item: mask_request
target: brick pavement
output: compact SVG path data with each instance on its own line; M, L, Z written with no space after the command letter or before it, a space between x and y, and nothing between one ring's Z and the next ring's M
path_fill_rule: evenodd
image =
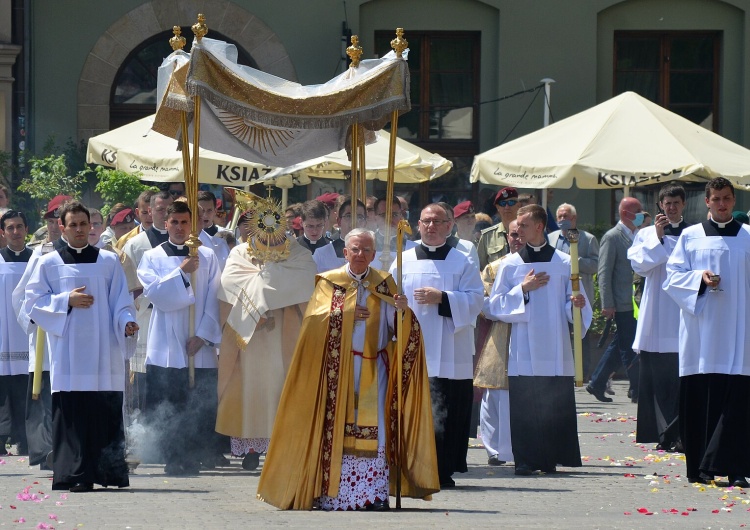
M456 476L458 488L436 494L432 502L404 499L402 511L338 513L280 511L254 499L259 473L242 471L238 458L229 467L187 478L164 476L161 466L143 465L132 475L130 488L121 490L101 489L82 494L50 491L51 473L29 468L23 457L3 457L0 466L0 528L97 529L101 528L220 529L247 526L327 527L376 526L383 528L469 527L544 528L740 528L750 523L750 498L745 491L718 486L699 487L686 483L682 455L659 453L635 443L634 435L636 406L625 399L626 385L617 382L614 404L599 403L582 389L576 390L581 451L585 461L580 469L562 468L560 474L514 477L512 465L490 468L483 447L469 449L469 473Z

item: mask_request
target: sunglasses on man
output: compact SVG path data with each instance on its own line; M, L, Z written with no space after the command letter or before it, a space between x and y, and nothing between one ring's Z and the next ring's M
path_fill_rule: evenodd
M509 206L511 207L515 205L518 201L516 200L501 200L496 203L496 205L498 205L501 207Z

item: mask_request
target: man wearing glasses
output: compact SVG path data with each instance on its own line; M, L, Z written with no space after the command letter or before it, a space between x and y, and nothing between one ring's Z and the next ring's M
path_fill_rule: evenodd
M174 182L167 185L166 190L175 201L177 198L185 196L186 190L184 182Z
M508 254L507 225L516 218L516 214L520 205L518 199L518 192L516 188L510 187L505 187L498 192L495 198L495 205L501 222L493 226L482 231L478 245L477 250L479 257L479 267L481 271L490 263L496 260L502 256Z
M352 229L353 219L351 201L351 197L348 195L340 205L337 212L340 233L340 237L334 240L330 245L326 245L318 249L312 257L316 264L318 273L342 267L347 262L344 255L345 241L345 237ZM356 224L357 228L365 228L366 220L365 206L359 199L357 202Z
M303 203L301 216L302 220L303 234L297 238L297 242L309 250L314 255L316 251L331 242L325 235L327 216L328 218L328 210L323 202L316 200L311 200Z
M470 430L473 388L474 325L482 308L484 290L478 269L465 254L445 243L451 231L451 221L444 207L439 204L430 204L422 210L418 225L422 243L403 253L403 291L422 328L424 339L430 389L435 419L435 434L439 476L441 489L455 487L453 472L467 472L466 460ZM391 274L396 274L395 262L390 269Z

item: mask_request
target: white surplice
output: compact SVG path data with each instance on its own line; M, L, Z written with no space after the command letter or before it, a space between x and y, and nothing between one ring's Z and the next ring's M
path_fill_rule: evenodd
M508 376L574 376L574 363L568 323L572 323L571 281L570 256L556 249L550 262L525 263L519 254L508 255L500 264L487 307L494 318L512 324L509 351ZM521 285L526 275L532 269L537 273L544 272L549 275L549 283L529 293L529 302L525 303ZM592 310L587 298L581 312L582 332L584 336L591 322ZM587 296L582 289L581 294Z
M200 241L208 248L212 250L215 254L219 263L220 271L223 271L230 251L227 241L222 238L208 234L205 230L201 230L199 237Z
M664 290L673 298L680 308L679 342L680 376L715 373L750 376L750 337L747 332L749 318L747 297L750 292L750 227L742 225L738 234L733 237L707 236L702 223L685 228L666 264L667 277L663 285ZM698 295L702 280L702 272L709 269L722 277L718 287L722 291L712 292L709 286L702 295Z
M27 334L17 321L16 314L11 304L13 297L13 292L23 276L27 262L7 262L0 256L0 292L3 302L0 306L0 376L28 374L29 360L29 340Z
M128 322L135 322L135 312L123 269L116 254L100 249L96 263L65 264L57 251L41 256L32 271L26 289L26 305L29 317L46 331L50 346L51 391L124 391L125 375L125 360L135 348L135 337L125 338L125 327ZM94 296L94 303L88 308L70 308L68 301L71 290L85 286L85 293Z
M34 247L32 254L24 270L23 274L12 293L12 305L18 324L27 336L28 348L29 353L28 362L28 372L32 373L35 371L37 327L35 323L32 322L28 312L29 308L26 302L26 286L31 274L43 253L52 249L52 243L39 245ZM46 336L45 349L43 357L43 371L49 371L50 367L49 350L49 336Z
M312 257L317 267L317 272L320 273L339 268L346 264L346 259L343 257L338 257L333 243L328 244L317 249L315 253ZM379 262L373 262L373 266L379 266Z
M664 235L662 244L653 225L638 231L632 245L627 252L634 272L646 279L639 310L633 350L638 353L642 350L649 352L678 352L679 307L661 288L667 276L666 263L677 242L677 236Z
M403 253L403 291L422 328L424 339L428 376L460 380L473 378L474 328L483 304L484 287L477 267L469 261L466 255L452 247L444 260L417 259L416 248L412 248ZM438 315L438 304L419 304L414 301L414 290L422 287L433 287L447 294L452 317L448 318ZM396 262L395 259L389 272L397 279Z
M189 337L190 306L195 304L195 335L217 345L221 340L217 294L220 284L220 270L218 261L213 251L204 247L198 247L199 266L195 274L195 285L190 284L190 275L184 275L179 267L185 256L169 256L161 245L144 253L138 268L138 277L144 289L144 293L153 306L148 335L146 364L169 368L187 368L187 341ZM203 345L195 356L195 368L217 368L216 348Z

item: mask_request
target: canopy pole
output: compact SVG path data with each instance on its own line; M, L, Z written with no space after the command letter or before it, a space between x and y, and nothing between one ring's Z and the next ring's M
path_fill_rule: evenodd
M189 255L193 257L198 255L198 249L202 244L198 237L198 225L199 217L197 196L198 188L199 155L200 143L200 122L201 98L197 94L193 99L193 148L192 171L185 173L185 180L186 194L191 214L191 234L185 244L189 247ZM201 38L208 33L204 15L199 13L197 17L197 22L191 27L196 39L196 44L200 44ZM188 355L189 388L195 388L195 355ZM195 304L191 304L189 311L189 338L195 336L196 319L195 310ZM184 119L183 138L187 136L186 112L182 112ZM190 274L191 285L196 285L196 271ZM189 150L189 144L183 143L183 154Z
M360 179L360 195L359 199L366 205L367 188L366 187L367 178L366 169L366 160L364 134L364 128L362 131L362 136L360 139L359 149ZM356 201L356 197L353 197L353 206Z
M288 201L288 192L289 192L288 188L284 187L283 189L282 187L282 207L285 211L287 209Z
M354 123L351 128L351 179L350 186L351 206L352 228L357 228L357 212L358 184L361 189L360 193L364 196L365 191L364 187L365 175L364 149L360 150L360 144L364 145L364 129L362 132L362 138L359 137L359 123ZM363 51L359 43L359 39L358 35L351 35L351 45L346 48L346 53L350 59L349 69L358 69ZM358 178L358 167L362 178L361 184Z
M352 224L351 225L352 229L357 228L356 207L356 203L358 184L358 156L359 152L358 148L359 134L359 128L358 123L354 123L351 127L351 164L350 187Z
M391 263L390 252L390 225L392 218L392 206L394 194L395 170L395 155L398 130L398 111L393 111L391 118L391 129L389 151L387 182L385 232L385 241L381 261L388 266L382 267L387 270ZM402 389L403 367L400 363L400 353L397 351L397 390L398 394L397 405L397 427L395 464L396 480L395 486L396 500L396 509L401 510L402 464L403 453L402 428ZM396 28L396 37L390 43L398 58L403 59L403 52L408 48L408 42L403 37L404 32L403 28ZM398 290L402 293L402 276L401 263L397 263ZM397 240L398 248L398 256L401 257L402 247L402 242Z
M623 197L630 197L631 195L630 190L630 186L624 186L623 189Z

